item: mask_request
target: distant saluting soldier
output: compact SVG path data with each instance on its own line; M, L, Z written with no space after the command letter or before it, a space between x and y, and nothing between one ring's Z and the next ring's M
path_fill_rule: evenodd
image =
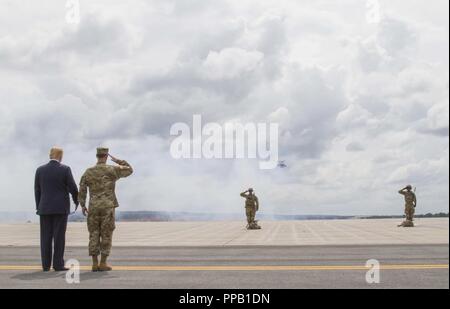
M415 209L417 205L417 201L415 193L412 191L412 187L413 186L409 185L399 191L398 193L404 196L405 202L405 213L406 219L403 223L398 226L400 227L414 227L414 217Z
M107 258L110 254L112 243L112 235L115 228L115 208L119 207L115 192L115 187L116 181L122 178L130 176L133 172L132 168L126 161L117 159L109 154L109 148L97 148L97 164L93 167L87 169L81 179L80 185L79 200L84 215L87 216L87 222L89 234L89 254L92 258L93 263L92 267L92 271L109 271L113 269L107 264ZM114 166L106 164L109 155L110 159L118 165ZM86 199L89 188L89 209L86 208ZM99 264L98 257L101 253L101 260Z
M251 188L246 191L241 193L240 195L246 199L245 205L247 220L248 226L247 224L247 229L251 230L260 229L262 228L260 227L255 219L256 213L259 209L259 201L252 188Z

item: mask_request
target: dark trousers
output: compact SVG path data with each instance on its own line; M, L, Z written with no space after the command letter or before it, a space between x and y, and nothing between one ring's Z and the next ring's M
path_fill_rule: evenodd
M52 262L52 250L53 252L53 269L59 269L64 267L65 234L66 232L68 215L40 215L40 235L41 257L43 269L50 269ZM54 244L54 251L53 247Z

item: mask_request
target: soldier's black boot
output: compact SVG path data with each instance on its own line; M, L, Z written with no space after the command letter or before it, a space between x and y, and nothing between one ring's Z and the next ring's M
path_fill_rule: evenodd
M404 227L414 227L414 224L412 220L406 220L404 224Z
M249 225L248 229L250 230L254 230L258 229L258 226L256 222L251 222Z
M94 272L96 272L100 269L98 269L99 267L98 256L92 256L92 271Z
M112 267L108 265L106 261L107 261L107 255L101 254L101 259L100 263L98 267L98 271L111 271L112 269Z

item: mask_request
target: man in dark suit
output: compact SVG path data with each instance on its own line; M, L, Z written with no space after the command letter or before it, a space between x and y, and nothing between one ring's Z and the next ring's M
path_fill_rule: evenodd
M41 255L43 271L49 271L52 264L52 250L53 252L53 267L55 271L66 271L64 260L65 238L68 216L70 212L70 203L69 192L74 202L78 207L78 190L71 171L70 167L61 164L63 156L63 149L55 147L50 150L50 162L38 168L35 177L35 190L36 212L40 217L40 235ZM54 241L54 250L51 249Z

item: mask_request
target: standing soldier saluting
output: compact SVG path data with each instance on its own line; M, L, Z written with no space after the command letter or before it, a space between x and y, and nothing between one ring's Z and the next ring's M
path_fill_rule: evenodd
M415 209L417 205L417 201L415 193L412 191L412 187L413 186L409 185L399 191L398 193L404 196L405 202L405 213L406 219L403 223L398 226L400 227L414 227L414 222L413 224Z
M248 226L247 224L247 229L251 230L260 229L262 228L257 224L257 222L255 219L256 213L259 209L259 202L257 197L254 193L254 190L251 188L246 191L241 193L240 195L246 199L245 204L245 205L247 220Z
M89 234L89 254L92 258L93 263L92 267L92 271L109 271L113 269L107 263L107 257L109 256L112 244L112 235L115 228L115 208L119 206L115 193L115 185L117 180L130 176L133 172L132 168L126 161L117 159L109 154L109 148L97 148L97 164L93 167L87 169L81 179L79 195L79 201L82 208L83 215L87 217L87 222ZM106 164L108 157L118 165L114 166ZM89 209L86 208L86 199L89 188ZM98 257L101 253L101 260L99 264Z

